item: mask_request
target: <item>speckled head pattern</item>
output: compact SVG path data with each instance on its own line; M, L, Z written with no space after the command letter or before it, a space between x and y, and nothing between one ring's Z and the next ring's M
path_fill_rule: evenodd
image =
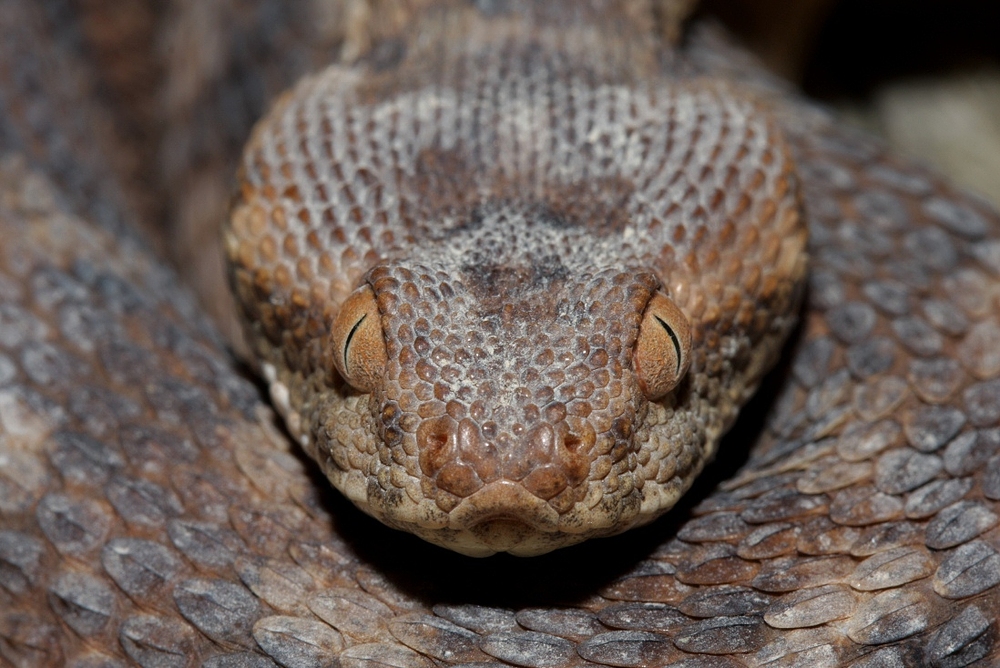
M295 87L258 127L245 154L241 191L224 234L233 283L276 405L293 433L336 486L362 509L388 524L466 554L536 554L648 522L672 506L715 452L718 440L758 384L792 325L807 262L793 167L783 141L757 105L725 88L653 73L646 77L619 42L576 31L501 17L453 28L454 39L421 51L419 36L384 60L328 69ZM647 397L636 373L634 350L650 300L666 298L691 326L690 368L676 387L662 397ZM330 333L344 301L359 289L373 293L387 360L369 389L357 391L335 369L342 347Z

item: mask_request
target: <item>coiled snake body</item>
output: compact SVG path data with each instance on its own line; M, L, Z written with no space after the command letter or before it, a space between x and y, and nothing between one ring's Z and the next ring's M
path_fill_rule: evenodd
M990 665L995 663L1000 576L1000 323L1000 225L993 211L838 126L828 116L782 91L709 32L673 51L653 37L646 6L532 5L529 18L500 2L415 10L402 38L390 24L358 65L325 70L286 95L251 138L225 242L237 294L274 400L290 431L350 499L386 522L464 551L534 553L650 521L685 490L775 357L794 320L805 268L803 220L810 233L809 291L787 359L719 452L749 458L725 480L646 528L530 559L473 561L379 526L341 502L278 430L250 384L235 373L217 337L126 223L152 209L110 121L142 114L103 107L89 89L42 76L56 64L85 76L64 16L11 0L3 5L0 324L0 658L16 665L418 665L504 662L526 666ZM185 126L211 148L188 148L189 172L210 183L212 145L202 127L232 128L233 95L184 96L183 78L169 91L203 111ZM287 14L261 17L263 48L280 48ZM167 141L163 154L182 164L184 151ZM175 190L204 204L206 189ZM186 177L167 167L164 189ZM57 105L79 104L68 118Z

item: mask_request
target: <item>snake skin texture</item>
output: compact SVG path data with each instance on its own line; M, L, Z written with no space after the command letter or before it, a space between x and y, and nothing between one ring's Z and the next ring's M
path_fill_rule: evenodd
M472 561L377 524L332 492L323 476L275 426L274 415L236 366L175 276L119 226L132 214L103 134L72 133L59 123L102 114L85 86L68 96L74 115L46 114L49 91L31 80L31 57L58 67L85 67L72 48L57 48L36 3L1 2L0 315L0 661L16 666L360 666L515 665L532 667L680 665L689 668L759 666L993 666L1000 661L997 620L1000 615L1000 323L1000 215L780 89L713 36L693 36L680 55L695 74L741 78L771 104L798 164L812 257L804 317L780 364L722 444L716 462L672 513L646 527L527 560L503 557ZM11 114L13 94L37 114Z
M653 49L609 20L594 32L595 17L502 15L485 21L468 8L411 27L412 45L399 63L331 68L297 86L256 130L247 151L226 244L235 286L255 350L268 370L271 394L293 433L347 498L384 522L458 551L481 556L503 551L529 556L648 522L672 506L714 454L719 439L769 368L794 322L805 276L805 234L788 146L748 98L707 82L655 76ZM663 292L685 313L692 326L692 362L685 381L663 398L649 402L637 385L633 355L643 314L655 293ZM359 285L369 286L376 300L390 360L371 392L359 393L339 378L335 358L346 353L331 332L341 306Z

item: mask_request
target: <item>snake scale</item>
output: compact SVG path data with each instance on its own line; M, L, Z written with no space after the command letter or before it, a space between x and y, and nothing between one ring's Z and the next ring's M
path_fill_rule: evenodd
M17 666L433 666L937 666L996 665L1000 604L1000 216L788 91L712 30L694 27L674 45L672 4L539 3L497 2L412 2L385 13L258 0L165 3L2 0L0 15L0 661ZM239 153L266 101L337 55L358 61L311 77L278 102L250 140L226 238L237 293L290 439L207 320L147 242L159 216L196 227L222 218ZM803 309L780 361L719 447L715 462L672 512L644 527L535 557L470 559L377 524L331 490L324 473L371 514L466 551L548 551L554 526L575 542L582 527L550 517L586 517L601 535L651 520L687 486L779 350L799 300L801 224L808 225L809 274ZM360 495L330 443L351 442L369 418L386 446L374 457L435 475L415 486L389 469ZM537 515L518 524L506 509L489 530L441 537L424 530L490 483L522 481L527 492L496 494L479 518L489 524L501 502L527 503ZM299 231L326 211L370 221L394 210L409 223L362 233L327 220L336 277L297 294L292 281L321 274L320 250L296 263L310 239ZM398 385L418 396L426 379L454 383L457 407L431 393L425 423L402 418L423 406L383 388ZM692 442L659 477L640 479L645 442ZM591 510L587 467L617 475ZM443 283L455 304L476 304L477 323L441 311ZM498 444L520 453L506 460L449 443ZM684 258L650 246L652 228L667 229ZM303 160L334 137L335 168ZM401 493L415 500L431 490L431 505L393 515ZM518 366L527 342L550 341L553 350ZM434 344L436 370L419 364L421 335ZM438 458L405 452L417 441L438 445ZM674 416L684 422L666 438L649 432ZM644 350L646 314L663 325ZM359 328L373 311L385 339ZM122 40L122 25L161 39ZM514 241L495 234L500 219L520 232ZM710 228L729 240L699 246ZM748 220L760 238L741 247ZM110 13L120 32L96 29ZM663 172L644 172L653 153ZM755 308L780 316L759 322Z

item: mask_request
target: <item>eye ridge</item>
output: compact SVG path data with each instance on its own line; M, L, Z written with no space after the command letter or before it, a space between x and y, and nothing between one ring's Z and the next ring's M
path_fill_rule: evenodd
M360 326L368 316L366 312L354 325L346 338L343 351L344 367L346 371L349 367L348 358L348 353L350 346L352 340Z
M654 315L655 318L664 329L670 337L675 349L677 360L677 365L676 372L679 373L682 366L682 349L678 337L670 326L662 319L658 316Z

